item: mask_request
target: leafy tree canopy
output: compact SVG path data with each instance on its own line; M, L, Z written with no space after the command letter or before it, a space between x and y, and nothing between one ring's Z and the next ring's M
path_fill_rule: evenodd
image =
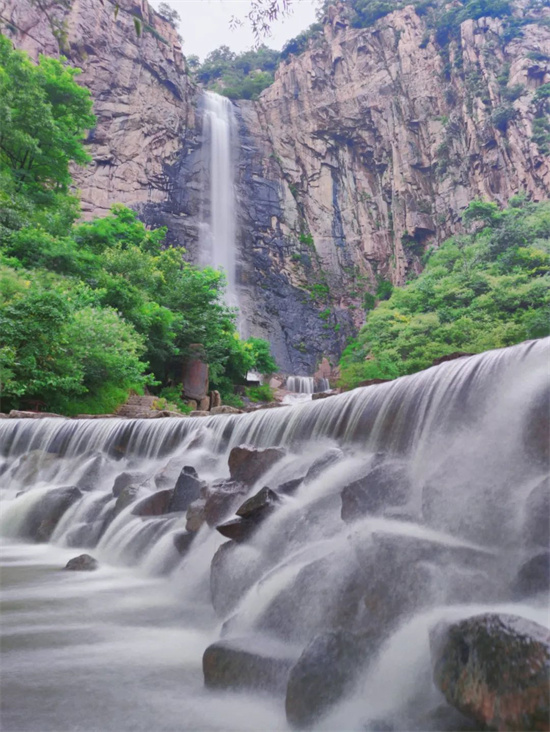
M343 384L351 388L363 380L375 378L392 378L426 368L437 358L457 351L474 352L511 345L527 339L543 337L550 333L550 202L532 203L516 196L505 210L501 211L495 203L473 201L464 213L464 222L475 230L473 234L452 238L431 254L421 275L403 288L395 288L390 298L368 314L367 320L357 339L345 350L341 363Z

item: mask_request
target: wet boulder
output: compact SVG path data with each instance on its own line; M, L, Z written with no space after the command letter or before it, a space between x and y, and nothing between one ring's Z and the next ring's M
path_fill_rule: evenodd
M154 476L154 481L158 489L163 489L174 488L185 464L185 459L176 457L169 460L167 464Z
M245 501L236 511L237 516L252 520L258 523L269 515L281 501L278 495L268 487L266 486L253 496Z
M113 497L118 498L118 497L123 489L131 485L139 485L147 480L147 474L140 472L123 472L116 477L113 485L112 492Z
M546 548L550 545L550 478L547 477L540 481L531 491L525 503L525 516L523 530L523 535L526 542L532 544Z
M21 486L32 486L38 479L40 474L47 474L54 466L57 461L58 455L44 450L32 450L22 455L10 469L12 479L16 479Z
M82 498L82 492L75 486L68 486L53 489L44 494L41 498L38 503L33 506L27 518L25 526L25 534L37 541L44 542L48 542L63 515L71 506Z
M292 495L297 492L298 488L303 484L305 475L303 477L290 480L282 484L278 485L276 489L276 493L284 495Z
M342 504L341 515L342 519L348 523L368 515L374 515L382 513L386 508L404 505L409 499L411 491L411 484L407 469L403 463L397 462L390 462L378 465L361 477L344 487L341 493Z
M284 449L280 448L256 448L252 446L242 445L232 449L230 453L228 462L232 480L244 483L248 486L252 486L258 480L268 471L286 454Z
M158 491L144 498L135 505L131 513L136 516L145 517L159 516L168 513L173 494L173 490L166 490Z
M550 552L546 551L538 554L532 557L521 565L513 585L513 592L516 599L527 597L543 592L548 592L550 589Z
M121 490L114 506L112 518L116 517L119 514L146 492L141 487L133 485L129 485Z
M545 385L533 398L531 403L528 407L528 412L525 424L525 429L523 437L525 450L529 458L534 464L538 464L543 470L547 470L550 459L550 388Z
M244 484L233 480L218 480L211 485L203 488L201 494L205 501L204 511L206 521L210 527L214 527L220 523L224 518L234 512L235 508L242 502L243 497L247 494L248 490Z
M191 503L187 509L186 518L186 531L194 533L198 532L206 520L205 515L205 510L206 500L201 498Z
M174 533L173 538L174 547L180 555L184 555L189 549L194 538L194 534L187 531L181 531Z
M65 567L65 570L76 571L93 571L98 569L99 565L96 559L88 554L83 554L69 560Z
M308 470L304 480L308 483L316 479L326 470L344 458L344 453L338 448L330 448L321 456L314 461Z
M212 604L217 615L225 618L238 604L261 575L264 565L261 553L247 545L239 545L231 540L222 544L215 553L211 563L210 574L210 591Z
M253 520L244 518L236 518L217 526L216 529L221 535L238 543L244 542L251 538L258 526L257 522Z
M450 704L485 728L505 730L549 730L550 692L548 681L550 670L550 632L547 628L519 616L491 613L486 613L451 624L443 623L436 625L429 633L434 683L443 693Z
M221 640L208 647L203 656L203 669L205 684L208 688L239 690L255 690L282 693L286 687L289 672L296 659L296 651L286 645L263 638L240 638L242 639Z
M95 454L88 459L82 468L75 482L78 487L83 491L92 491L100 487L103 476L108 463L107 458L101 454Z
M196 470L190 466L185 466L181 472L174 487L173 493L168 510L171 512L186 511L191 503L201 497L201 489L206 485L198 477Z
M285 704L287 720L293 728L304 729L312 726L335 704L351 691L354 682L366 662L367 654L364 642L360 637L344 630L320 633L309 643L290 672L287 687Z

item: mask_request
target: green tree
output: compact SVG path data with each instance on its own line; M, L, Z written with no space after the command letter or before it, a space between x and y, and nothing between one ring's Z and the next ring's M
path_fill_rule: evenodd
M38 65L34 65L24 53L14 50L9 40L0 34L0 166L11 173L19 191L24 186L34 192L57 191L66 191L71 182L69 163L84 164L90 160L82 143L86 129L94 126L95 119L91 112L92 105L89 92L74 82L79 70L67 66L55 59L41 56Z

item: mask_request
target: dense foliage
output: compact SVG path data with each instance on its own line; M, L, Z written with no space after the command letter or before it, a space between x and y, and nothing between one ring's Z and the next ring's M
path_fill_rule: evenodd
M38 66L31 63L25 54L13 50L10 42L0 35L0 383L2 408L37 407L68 413L111 411L124 401L130 388L139 390L148 385L166 389L181 379L182 364L192 344L201 343L210 366L213 387L229 394L249 369L275 370L267 343L258 339L240 340L235 328L235 312L223 303L224 279L220 272L195 267L184 261L182 249L163 248L165 229L149 231L131 210L115 204L109 216L78 224L79 200L68 192L71 181L69 163L85 164L88 159L82 143L86 128L94 125L89 93L74 82L77 71L54 59L42 57Z
M274 72L278 64L280 55L277 51L268 48L263 45L256 49L239 54L234 53L226 46L222 46L209 54L201 66L192 58L190 66L194 72L195 78L208 89L233 99L256 99L263 90L273 82Z
M365 379L390 378L411 373L430 366L434 359L457 351L474 352L511 345L527 339L543 337L550 333L550 202L532 203L517 196L503 212L495 204L476 201L471 203L464 215L465 224L475 227L475 233L452 238L430 254L422 274L402 288L394 289L391 297L371 312L357 339L345 351L341 362L343 386L353 387Z

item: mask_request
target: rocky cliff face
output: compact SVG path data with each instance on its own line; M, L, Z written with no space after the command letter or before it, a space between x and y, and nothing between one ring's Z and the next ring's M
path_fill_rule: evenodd
M550 165L532 138L536 90L550 79L550 9L526 0L516 0L516 11L523 33L512 39L498 18L464 22L460 29L460 42L443 49L436 44L425 20L410 6L386 16L367 29L351 29L343 7L332 10L306 52L281 64L274 84L255 102L238 102L239 289L246 334L269 338L281 369L296 373L311 373L323 355L337 359L347 338L364 320L363 299L384 281L400 284L420 269L422 253L460 229L460 213L475 196L504 203L521 190L538 200L550 194ZM31 55L59 53L59 39L69 61L83 68L81 80L92 92L98 123L88 138L93 165L76 173L86 216L104 214L117 200L137 209L148 225L168 225L168 243L183 246L197 262L202 185L201 154L202 125L201 94L188 77L175 30L142 0L121 0L117 17L112 0L71 0L70 9L53 1L48 14L64 32L55 34L50 21L28 0L0 0L1 29ZM141 19L143 33L137 37L133 18Z
M106 0L74 0L66 5L56 2L44 3L49 6L47 14L28 0L0 0L0 18L3 32L12 38L16 45L37 58L39 53L66 56L71 63L84 69L79 81L91 90L98 125L90 132L88 142L93 161L91 165L75 172L85 216L104 215L113 203L119 202L138 208L162 202L172 194L165 168L176 163L184 146L191 142L195 128L196 91L185 72L185 62L177 35L171 25L154 13L145 0L120 0L116 3ZM136 32L133 19L139 20L142 32L139 37Z
M312 235L318 267L329 286L333 302L352 309L357 325L361 321L358 296L367 289L373 292L381 278L400 285L419 268L419 255L460 229L460 213L475 196L505 204L512 195L524 191L536 200L547 198L550 190L550 163L531 139L536 107L532 100L537 87L550 80L550 27L550 8L528 9L528 2L517 2L518 17L526 19L521 36L506 42L503 21L490 18L462 23L459 44L451 44L447 55L436 45L423 17L410 5L379 20L371 29L351 29L340 6L325 19L324 36L312 40L308 51L280 66L275 83L260 96L258 113L284 177L302 213L302 227ZM294 206L288 207L287 223L293 228Z

